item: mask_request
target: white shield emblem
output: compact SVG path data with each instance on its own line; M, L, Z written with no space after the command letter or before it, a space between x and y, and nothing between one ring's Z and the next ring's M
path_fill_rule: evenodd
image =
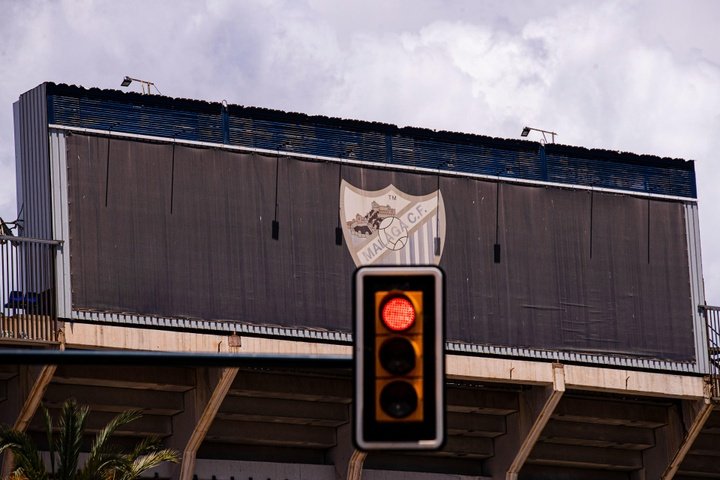
M439 190L424 196L412 196L402 192L392 185L378 191L364 191L343 180L340 189L340 217L345 241L356 266L371 265L398 265L439 264L444 246L445 232L445 213L443 199Z

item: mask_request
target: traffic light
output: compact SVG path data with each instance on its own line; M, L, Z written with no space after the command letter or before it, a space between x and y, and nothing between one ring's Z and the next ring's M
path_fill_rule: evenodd
M445 438L444 355L444 278L442 270L434 266L381 266L359 268L354 275L354 361L355 377L354 442L359 449L432 450L442 448Z

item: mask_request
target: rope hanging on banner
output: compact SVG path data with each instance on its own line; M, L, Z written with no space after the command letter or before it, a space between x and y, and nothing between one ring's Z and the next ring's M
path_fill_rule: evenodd
M274 214L274 218L272 222L272 239L279 240L279 223L277 219L278 211L278 195L279 173L279 167L280 149L278 148L276 160L275 190L275 199Z
M499 241L499 207L500 189L501 183L498 175L498 179L496 185L496 208L495 243L493 249L494 263L500 263L501 259L501 247Z

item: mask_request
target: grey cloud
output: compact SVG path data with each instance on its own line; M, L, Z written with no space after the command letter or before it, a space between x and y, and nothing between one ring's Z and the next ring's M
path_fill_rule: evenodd
M720 146L714 135L720 127L720 49L714 39L720 4L709 0L680 1L652 0L590 2L522 0L494 2L426 0L336 2L332 0L188 1L13 2L0 0L0 68L4 73L0 96L0 217L15 216L12 103L23 92L46 80L118 89L123 74L155 81L163 94L314 113L515 138L524 124L556 130L562 143L695 159L698 177L704 262L709 302L720 303L720 221L713 211L720 198L716 190L720 177L714 154Z

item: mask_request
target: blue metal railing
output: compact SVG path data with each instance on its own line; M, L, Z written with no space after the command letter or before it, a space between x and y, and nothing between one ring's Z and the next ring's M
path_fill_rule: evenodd
M48 122L65 126L206 142L272 150L287 150L296 153L425 168L452 172L504 177L690 198L696 198L695 173L692 163L647 156L592 150L551 144L543 146L530 142L496 139L475 135L396 127L389 125L317 117L245 107L230 106L152 96L140 97L107 91L93 94L83 89L67 87L48 96Z

